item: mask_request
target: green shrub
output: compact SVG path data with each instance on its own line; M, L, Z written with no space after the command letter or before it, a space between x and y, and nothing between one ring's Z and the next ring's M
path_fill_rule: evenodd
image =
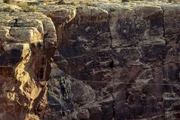
M11 12L14 11L13 7L11 6L6 6L8 7L4 8L4 12L5 11Z
M92 1L90 1L85 4L88 6L93 6L93 5Z
M130 2L130 0L122 0L122 2Z
M19 3L15 4L23 9L23 11L27 11L28 9L28 4L25 2L17 2Z
M14 1L15 0L3 0L4 3L12 4Z
M59 0L58 3L59 4L65 4L65 1L63 0Z
M17 6L21 7L24 12L35 12L37 8L37 7L32 5L28 6L29 5L25 2L21 2L17 3Z
M37 8L36 6L29 6L29 11L31 12L35 12Z

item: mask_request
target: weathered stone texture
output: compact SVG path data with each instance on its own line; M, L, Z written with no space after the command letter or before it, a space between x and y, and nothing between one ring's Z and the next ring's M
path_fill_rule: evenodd
M161 5L157 6L147 5L142 5L130 7L112 3L95 4L94 7L78 7L76 11L76 16L68 23L64 25L58 33L58 34L62 33L61 42L58 47L59 53L58 57L54 57L59 59L59 68L63 70L77 81L83 81L82 85L86 88L86 83L96 91L96 98L93 105L90 105L87 101L91 101L93 94L89 94L90 97L83 106L79 104L83 99L87 98L86 95L90 92L83 93L84 89L80 90L83 94L78 93L78 89L72 85L73 93L78 95L78 101L76 100L77 96L75 95L73 100L76 105L80 105L78 108L74 108L80 113L72 115L78 116L72 118L80 119L87 119L91 120L95 119L94 116L99 120L111 120L115 114L115 119L140 119L154 117L150 119L167 119L171 116L177 117L178 113L169 112L164 112L169 110L171 105L175 102L179 100L177 91L178 83L178 70L179 65L178 58L178 45L177 38L170 38L170 37L178 34L178 14L179 10L178 5ZM100 109L95 115L90 109L90 106L97 105L97 103ZM112 60L114 64L114 68L112 68ZM79 109L83 108L83 112L79 111ZM85 111L89 108L89 113Z
M49 18L44 15L40 13L17 13L1 12L0 14L1 18L0 23L1 23L0 38L1 50L0 59L1 63L0 68L1 69L0 76L0 83L1 93L0 91L1 97L0 99L1 103L0 108L1 112L0 119L5 120L11 119L15 120L26 119L40 119L34 113L39 112L40 115L44 108L45 110L46 102L46 97L43 97L46 93L47 88L46 83L47 79L45 75L43 76L42 72L48 75L48 71L43 69L47 69L42 61L44 59L47 63L49 60L48 55L45 50L51 48L43 44L51 45L49 44L55 44L57 40L54 26L52 22ZM39 111L37 110L41 103L42 108L43 109ZM31 113L32 115L28 114Z
M83 6L75 7L71 5L42 5L33 13L29 12L25 13L21 12L0 12L0 29L0 88L0 119L7 120L12 119L17 120L21 119L68 120L112 120L113 118L119 120L128 120L135 119L142 120L146 119L155 120L167 120L179 119L179 83L180 79L179 46L179 32L180 10L179 4L168 4L152 5L152 3L144 2L140 4L141 2L126 3L114 2L100 3L97 2L89 6ZM0 11L6 11L6 6L0 9ZM12 11L22 11L18 7Z

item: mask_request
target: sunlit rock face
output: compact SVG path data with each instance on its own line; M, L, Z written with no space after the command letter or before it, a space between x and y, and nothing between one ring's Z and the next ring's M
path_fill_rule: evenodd
M45 95L46 95L48 75L50 74L47 67L51 55L50 50L46 50L50 48L55 44L57 39L56 34L55 28L51 19L40 13L17 13L1 12L0 14L1 18L0 23L0 68L0 86L1 90L0 95L0 119L4 120L13 119L11 120L30 119L40 119L36 115L40 114L44 114L43 112L47 103L45 102L47 101Z
M135 119L142 120L146 119L155 120L170 120L179 119L179 79L180 81L179 44L180 10L179 4L159 4L144 2L131 2L129 3L96 1L85 5L69 3L61 5L39 5L36 12L28 12L24 13L20 7L14 6L10 12L8 12L8 5L3 4L0 8L0 89L0 120L72 120L130 120Z

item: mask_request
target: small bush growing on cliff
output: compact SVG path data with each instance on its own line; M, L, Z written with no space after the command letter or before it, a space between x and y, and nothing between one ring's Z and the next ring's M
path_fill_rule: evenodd
M37 8L36 6L29 6L29 12L35 12Z
M15 1L13 0L3 0L4 3L11 4Z
M172 0L168 0L168 2L172 2Z
M122 2L130 2L130 0L122 0Z
M31 6L33 5L29 6L28 5L26 2L20 2L16 4L20 7L21 7L24 12L35 12L37 8L36 6Z
M64 0L59 0L58 3L59 4L65 4Z
M88 6L93 6L93 5L92 1L88 2L85 4Z
M5 11L11 12L14 11L13 7L11 6L6 6L8 7L4 8L4 12Z
M28 7L28 4L25 2L18 2L17 5L18 6L22 8L24 12L25 11L26 11Z

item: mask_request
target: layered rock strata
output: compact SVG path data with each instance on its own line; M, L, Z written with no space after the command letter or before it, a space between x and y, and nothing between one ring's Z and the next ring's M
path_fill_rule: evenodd
M1 36L1 54L0 58L1 70L1 99L1 119L27 119L31 118L36 119L53 120L113 120L111 119L124 120L140 119L160 120L179 119L179 45L180 9L179 4L157 4L145 2L124 3L114 2L100 3L97 2L88 6L58 5L54 5L38 6L37 11L42 13L16 13L16 11L21 11L19 7L12 12L1 12L2 19L0 32ZM54 50L57 36L57 50ZM22 111L17 113L16 111Z
M55 28L53 23L51 19L40 13L22 13L24 12L19 13L13 12L14 13L6 12L0 12L1 19L0 22L0 53L1 51L0 58L0 86L1 90L0 95L0 120L6 120L13 119L11 120L30 119L39 119L37 115L42 116L45 112L46 107L47 103L46 95L47 89L47 83L48 77L50 73L50 59L53 54L53 49L57 39Z
M63 71L65 75L70 75L71 86L71 90L73 94L72 99L74 106L69 108L70 111L63 109L58 110L67 111L63 118L65 119L110 120L114 118L118 120L133 119L142 119L146 118L151 119L178 119L178 110L173 110L172 106L179 101L178 93L176 92L178 85L178 68L179 64L178 59L178 33L179 19L178 15L179 11L179 5L171 5L167 4L154 6L152 5L142 5L132 4L123 5L115 3L103 3L99 4L95 4L92 6L83 6L76 8L76 16L69 22L63 25L61 29L56 29L60 37L58 47L59 53L55 54L55 59L59 68ZM51 17L55 24L62 25L62 23L58 23L51 15ZM86 87L84 84L88 85L90 87Z

